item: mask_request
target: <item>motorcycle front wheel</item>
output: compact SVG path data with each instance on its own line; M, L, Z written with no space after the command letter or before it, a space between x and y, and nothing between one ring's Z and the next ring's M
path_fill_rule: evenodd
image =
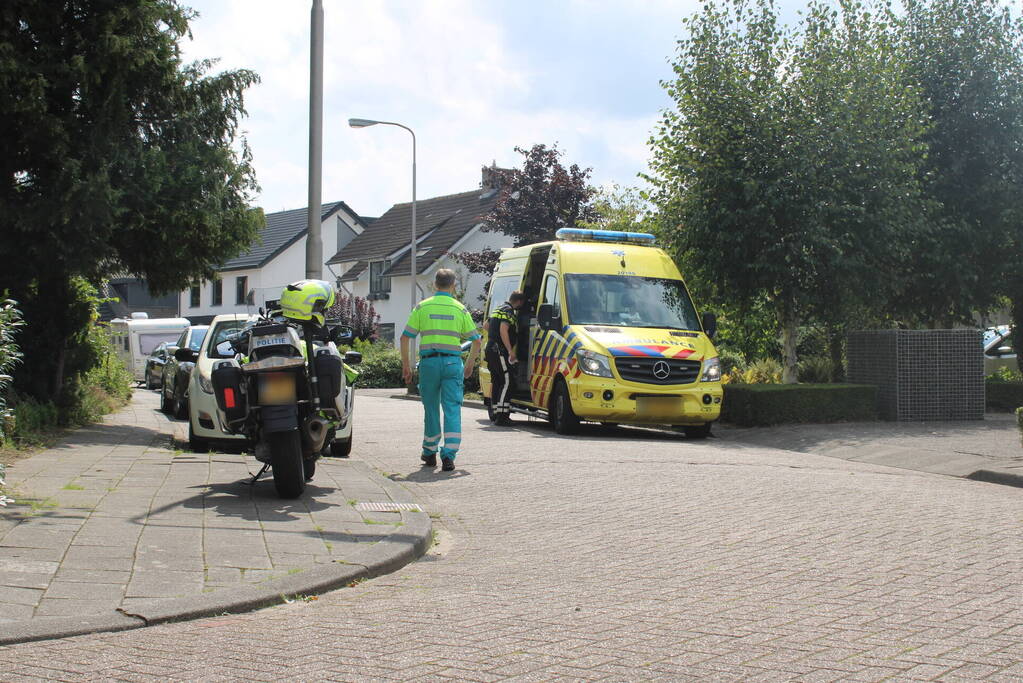
M271 466L275 487L279 496L286 499L297 498L303 493L305 486L305 479L300 434L296 431L278 432L267 435L267 439L271 455Z

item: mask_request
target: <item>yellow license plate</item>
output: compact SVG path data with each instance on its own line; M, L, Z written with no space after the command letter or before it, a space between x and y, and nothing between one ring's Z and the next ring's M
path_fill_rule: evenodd
M682 412L682 399L678 397L637 397L636 402L636 409L637 417L648 419L662 418L666 419L680 416Z
M283 405L295 403L297 399L295 378L292 373L272 373L258 374L258 389L259 401L261 405Z

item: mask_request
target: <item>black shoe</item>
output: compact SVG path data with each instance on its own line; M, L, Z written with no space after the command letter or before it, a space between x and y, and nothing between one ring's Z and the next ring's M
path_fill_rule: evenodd
M512 426L513 422L509 415L499 415L495 420L495 425L500 426Z
M436 454L430 455L422 454L421 459L425 467L436 467Z
M442 458L442 471L452 471L455 469L454 458Z

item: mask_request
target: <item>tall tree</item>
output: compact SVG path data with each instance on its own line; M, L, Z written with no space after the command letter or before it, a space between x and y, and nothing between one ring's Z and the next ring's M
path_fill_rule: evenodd
M564 153L555 146L535 144L528 150L515 146L515 151L524 157L522 168L492 170L501 177L497 203L486 219L485 231L500 232L513 237L515 246L553 240L557 229L574 226L580 221L590 220L596 217L591 202L596 190L588 184L591 169L572 164L566 168L560 161ZM495 250L486 249L479 252L467 252L453 256L473 273L491 273L499 255Z
M155 292L182 288L192 279L212 276L215 266L249 246L262 220L261 212L248 208L256 185L248 147L238 135L238 120L244 115L243 91L258 80L253 72L242 70L211 74L212 61L183 64L179 46L195 13L172 0L8 0L0 6L0 214L3 232L0 248L0 288L21 302L27 325L22 339L26 364L16 379L21 390L46 399L58 393L64 384L63 359L80 323L74 314L78 275L94 281L116 272L143 276Z
M653 139L654 200L660 210L661 235L683 265L741 310L754 310L765 302L774 310L782 339L785 382L796 382L796 337L800 322L863 302L884 303L895 284L876 278L878 270L891 271L926 210L917 185L920 114L915 92L906 89L884 27L858 4L842 1L838 12L812 2L798 33L779 28L776 8L770 0L707 2L700 13L683 20L687 36L679 42L674 79L664 84L675 105L666 112Z
M584 219L578 220L578 225L583 228L618 231L646 231L651 230L655 218L651 211L652 207L643 192L635 188L616 185L598 189L593 196L591 205L593 218L589 220Z
M1013 16L1008 5L997 0L908 0L901 35L911 78L922 93L932 125L926 136L928 153L923 173L929 194L940 204L938 219L913 253L912 267L917 276L907 290L907 300L931 325L969 322L975 311L992 308L1000 294L1011 296L1016 327L1023 330L1023 182L1023 21Z

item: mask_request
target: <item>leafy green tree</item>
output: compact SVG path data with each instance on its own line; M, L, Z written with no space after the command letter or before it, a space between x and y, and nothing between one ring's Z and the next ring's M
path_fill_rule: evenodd
M1011 296L1016 327L1023 330L1023 182L1023 22L1013 16L1010 6L997 0L908 0L900 34L911 80L920 87L932 125L925 137L928 153L923 173L929 193L940 206L937 219L912 253L912 268L916 275L906 293L907 302L926 323L943 325L970 321L974 312L997 306L999 294Z
M916 92L906 86L886 24L856 3L841 1L838 11L812 2L797 33L779 27L776 8L769 0L705 3L701 12L683 21L687 36L679 41L674 80L663 83L675 106L666 112L653 139L654 200L660 210L661 235L683 265L715 290L715 300L729 300L736 311L753 310L765 303L774 310L781 335L785 382L797 381L797 329L813 317L836 316L853 305L880 306L895 294L896 283L877 278L877 272L893 272L927 211L918 186L921 114Z
M253 72L242 70L211 74L212 62L182 63L179 46L195 13L172 0L125 0L118 2L55 0L8 0L0 6L0 212L3 234L0 244L0 287L21 303L27 325L21 340L26 362L16 378L21 391L45 399L58 395L65 385L64 361L87 319L78 276L94 282L114 273L131 273L145 278L156 293L182 288L192 280L211 276L216 266L250 244L263 218L260 211L248 208L256 185L249 150L237 133L245 89L258 80Z
M583 228L618 231L646 231L651 229L655 218L651 211L652 207L642 192L636 188L624 187L615 184L610 187L598 189L591 202L593 218L589 220L578 220L578 226Z

